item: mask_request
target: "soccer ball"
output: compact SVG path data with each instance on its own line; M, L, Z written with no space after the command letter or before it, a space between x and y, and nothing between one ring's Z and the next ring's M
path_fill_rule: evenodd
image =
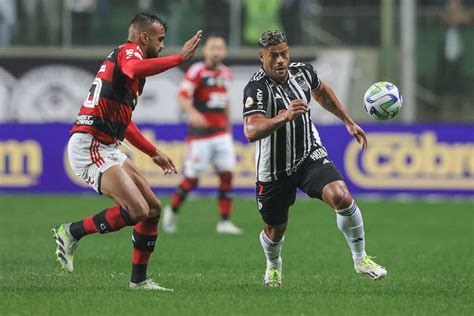
M381 81L373 84L368 88L364 95L364 102L366 110L370 116L378 120L388 120L392 119L397 115L401 108L403 102L402 97L398 89L394 84L385 81Z

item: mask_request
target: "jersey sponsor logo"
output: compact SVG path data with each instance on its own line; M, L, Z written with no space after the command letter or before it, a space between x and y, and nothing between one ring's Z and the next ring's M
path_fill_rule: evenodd
M354 139L348 146L345 153L345 169L352 182L364 188L373 189L377 188L398 189L405 189L474 190L474 143L448 143L438 141L436 133L432 131L427 131L421 134L407 133L367 133L371 145L364 151L360 151L360 146Z
M249 96L248 98L247 96L247 98L244 105L245 108L251 108L254 103L254 102L253 98Z
M257 89L256 100L257 98L257 105L259 109L262 109L263 107L263 91L261 89Z
M78 115L75 124L78 125L89 125L89 126L93 125L94 121L92 118L94 116L88 115Z

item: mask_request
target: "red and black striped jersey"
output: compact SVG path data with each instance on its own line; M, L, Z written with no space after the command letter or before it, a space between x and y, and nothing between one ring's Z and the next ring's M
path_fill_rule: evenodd
M185 97L193 100L193 105L199 112L203 114L208 123L208 127L204 128L197 128L190 126L188 132L188 138L200 138L213 136L217 134L225 133L229 123L224 109L229 105L229 95L228 91L232 75L231 70L222 64L218 69L211 69L207 67L204 62L199 62L194 64L189 68L181 85L179 92L179 96Z
M123 73L122 69L127 62L134 60L143 60L144 56L139 46L133 43L125 43L112 51L102 64L93 82L88 95L80 109L75 123L70 133L81 132L89 133L100 141L106 144L110 144L124 139L125 131L131 120L132 112L136 106L138 97L142 92L145 82L145 78L139 78L131 79Z

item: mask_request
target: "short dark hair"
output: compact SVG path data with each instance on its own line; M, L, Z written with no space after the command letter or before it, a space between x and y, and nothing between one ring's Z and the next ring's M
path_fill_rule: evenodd
M258 43L261 48L267 48L270 46L277 45L281 43L287 43L287 39L285 34L283 32L276 30L267 30L261 34L260 38Z
M136 14L129 24L129 27L133 25L134 26L138 28L144 28L149 27L154 23L158 23L163 26L163 27L166 33L167 29L167 25L161 18L154 14L149 12L142 12Z

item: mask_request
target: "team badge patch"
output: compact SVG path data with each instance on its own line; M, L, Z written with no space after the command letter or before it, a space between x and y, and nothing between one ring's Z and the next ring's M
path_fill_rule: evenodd
M308 91L309 89L308 85L307 84L307 83L302 76L298 76L297 80L298 84L304 91Z
M249 96L246 100L245 105L244 104L245 108L250 108L254 103L254 102L253 98Z

